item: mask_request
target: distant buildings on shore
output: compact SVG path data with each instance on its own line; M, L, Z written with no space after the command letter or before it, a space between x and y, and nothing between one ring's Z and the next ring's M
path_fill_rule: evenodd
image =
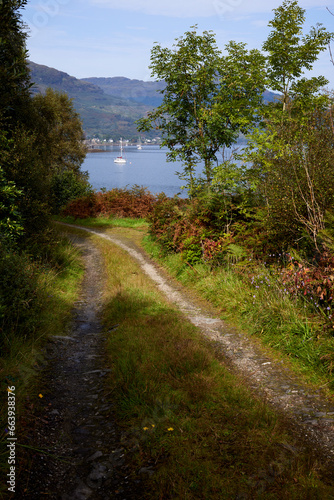
M114 141L113 139L109 139L89 138L91 139L86 139L82 142L89 148L94 148L104 146L119 146L119 141ZM160 145L161 143L161 139L162 138L158 137L151 140L152 139L143 139L141 142L142 145ZM123 139L123 147L129 146L136 145L138 144L137 140L131 140L133 141Z

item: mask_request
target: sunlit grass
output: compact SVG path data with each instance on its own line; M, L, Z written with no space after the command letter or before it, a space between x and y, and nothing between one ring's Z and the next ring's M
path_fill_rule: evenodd
M70 224L73 224L90 227L104 228L111 227L126 227L131 228L144 227L148 227L148 222L144 219L138 218L138 219L126 217L122 218L114 216L99 216L95 218L91 218L79 219L72 216L68 216L64 217L56 216L54 220Z

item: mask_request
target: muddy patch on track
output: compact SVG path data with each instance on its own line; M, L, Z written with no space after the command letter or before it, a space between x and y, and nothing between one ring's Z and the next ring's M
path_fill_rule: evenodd
M86 267L80 300L76 303L72 331L66 336L53 337L45 349L45 357L49 362L43 374L45 388L43 395L44 412L38 416L38 423L25 445L40 451L31 451L29 470L20 480L21 491L16 498L38 499L43 498L66 500L103 500L111 498L131 499L142 498L140 470L137 477L127 466L127 456L132 450L123 445L127 437L119 433L113 414L113 407L104 382L110 371L105 356L105 341L99 317L102 305L103 275L103 265L99 252L88 239L75 237L73 241L81 250Z

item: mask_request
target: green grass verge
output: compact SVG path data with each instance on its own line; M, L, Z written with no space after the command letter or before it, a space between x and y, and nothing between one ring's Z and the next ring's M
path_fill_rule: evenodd
M148 223L143 219L125 218L121 218L113 216L101 216L94 218L76 219L72 216L63 217L57 216L53 220L70 224L73 224L95 228L94 227L104 228L111 227L124 227L129 228L148 227Z
M1 471L0 492L0 497L8 498L7 484L8 462L7 434L8 420L7 390L8 386L15 386L16 406L16 429L15 434L18 439L16 451L16 474L18 478L21 469L25 467L24 453L19 446L20 441L33 425L33 419L31 410L37 406L43 393L43 381L40 375L42 369L46 366L47 362L43 353L43 347L50 336L66 334L71 317L73 305L78 296L79 287L83 274L83 268L79 254L66 240L60 239L57 246L52 249L53 257L58 263L56 270L49 266L38 266L38 287L41 299L38 317L28 319L35 324L33 331L29 336L16 335L13 331L9 336L9 347L5 353L1 353L0 366L1 382L0 409L0 467Z
M108 275L108 283L105 299L104 322L108 337L109 360L112 370L109 382L118 418L125 435L124 446L136 450L133 466L136 470L142 467L153 466L154 474L148 479L146 499L219 499L244 498L269 499L334 498L334 489L311 450L305 450L291 435L285 422L262 402L253 397L238 378L234 376L217 360L212 345L205 341L196 328L185 320L178 312L167 304L151 282L140 270L130 257L117 247L110 251L110 243L94 237L104 256Z

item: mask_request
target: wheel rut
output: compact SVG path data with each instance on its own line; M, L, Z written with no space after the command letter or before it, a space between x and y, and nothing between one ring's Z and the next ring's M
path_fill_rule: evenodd
M109 371L105 354L105 341L99 316L102 307L103 267L101 257L96 247L86 238L74 237L73 242L81 250L85 264L85 274L80 299L75 305L72 330L69 335L53 337L47 345L44 355L48 365L42 374L45 386L42 403L44 410L37 426L25 445L40 451L30 457L30 471L19 481L23 489L17 498L37 499L44 498L64 500L105 500L111 498L132 499L143 498L141 491L141 478L128 469L126 455L132 451L124 445L127 437L119 432L113 413L113 406L108 396L104 381Z

